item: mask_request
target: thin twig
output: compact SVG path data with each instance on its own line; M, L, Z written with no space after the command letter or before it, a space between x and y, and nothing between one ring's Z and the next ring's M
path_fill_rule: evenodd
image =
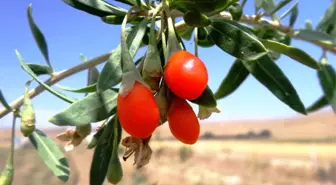
M91 68L104 62L108 59L111 54L111 52L108 53L103 55L102 55L87 61L88 62L82 63L81 63L73 67L63 71L59 72L53 73L52 77L45 81L45 84L51 86L60 81L83 70ZM40 85L35 88L29 91L29 98L33 98L41 93L46 89ZM22 105L24 97L22 96L14 100L10 105L13 110L18 108ZM11 111L9 109L4 108L0 110L0 119L6 115Z

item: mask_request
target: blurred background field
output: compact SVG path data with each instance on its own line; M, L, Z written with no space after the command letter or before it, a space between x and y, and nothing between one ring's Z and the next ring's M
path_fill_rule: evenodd
M133 157L129 158L126 162L122 162L124 171L124 177L120 185L247 185L331 185L336 184L336 116L330 112L321 112L304 117L298 117L282 119L251 121L239 121L224 123L208 123L202 124L202 136L197 144L190 146L185 145L172 138L167 125L160 127L152 138L150 145L153 150L153 154L150 163L140 170L135 170L133 163ZM29 143L25 143L23 139L15 154L15 185L63 184L49 172L47 168ZM89 176L90 166L93 150L86 150L86 141L73 151L66 153L72 170L70 180L65 184L78 185L84 185L89 184ZM3 168L8 150L10 135L9 130L1 130L0 164ZM54 137L62 130L43 130L50 136ZM123 147L119 153L123 155Z

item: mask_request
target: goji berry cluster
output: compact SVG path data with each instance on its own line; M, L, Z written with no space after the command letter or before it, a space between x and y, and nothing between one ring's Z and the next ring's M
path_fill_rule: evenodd
M171 93L167 114L167 118L170 130L176 139L186 144L194 144L197 140L200 134L200 126L198 118L187 100L195 100L201 95L207 86L208 80L208 73L205 64L196 56L187 51L181 50L172 54L166 63L163 75L164 81ZM118 96L118 100L117 113L123 128L129 134L138 138L145 138L150 137L157 127L160 120L160 114L159 107L155 99L151 90L142 83L135 81L134 85L131 91L124 97Z

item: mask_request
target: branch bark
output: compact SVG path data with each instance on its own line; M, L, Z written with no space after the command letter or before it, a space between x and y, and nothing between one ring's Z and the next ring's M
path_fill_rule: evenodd
M52 77L45 81L47 85L51 86L64 79L81 71L91 68L104 62L108 60L108 59L111 54L111 52L105 54L92 59L87 61L87 62L79 64L73 67L63 71L59 72L53 73ZM42 86L40 85L35 88L30 90L29 93L30 98L33 98L43 92L46 89ZM11 108L14 110L18 109L22 104L23 102L23 95L15 100L10 104ZM9 113L11 111L3 107L0 111L0 119Z

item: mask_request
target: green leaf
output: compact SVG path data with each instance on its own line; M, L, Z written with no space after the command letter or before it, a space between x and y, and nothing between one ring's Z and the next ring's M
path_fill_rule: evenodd
M42 65L30 63L27 63L27 65L34 73L35 74L38 76L43 75L50 75L53 71L51 67L46 65Z
M335 28L336 20L335 22L336 12L336 1L334 0L332 0L332 2L328 9L326 11L323 17L320 21L316 28L318 30L327 31L330 25L333 25Z
M57 85L57 87L65 91L73 92L78 93L89 93L96 92L96 83L93 84L85 87L79 88L71 88L59 85Z
M294 6L292 12L291 10L291 14L289 22L289 26L292 27L293 27L297 19L299 11L298 6L298 4L294 4L296 5Z
M131 6L135 5L136 4L135 0L115 0L121 2L125 4L127 4Z
M267 9L265 12L265 15L270 16L272 15L285 6L293 0L282 0L284 1L279 2L275 7L271 9Z
M329 35L329 34L317 31L301 29L297 30L295 30L293 34L294 34L294 36L300 39L311 41L318 41L327 44L332 45L336 45L336 38L333 36Z
M117 92L112 90L108 89L101 93L97 92L90 94L84 98L72 104L66 109L50 118L49 117L49 122L53 123L53 124L62 126L66 125L71 126L80 126L85 125L89 123L98 122L103 120L109 117L115 110L117 103Z
M185 28L186 29L181 29L177 31L177 34L181 37L186 40L190 40L193 32L194 28L186 25Z
M314 112L319 110L327 106L328 106L329 103L326 97L324 96L320 97L319 99L306 109L308 113Z
M110 15L124 15L128 12L125 9L118 7L112 5L104 1L100 0L61 0L65 3L77 9L96 16L103 17Z
M224 51L233 56L240 59L245 60L253 60L267 54L267 50L259 40L230 21L228 20L222 20L214 19L211 25L206 28L210 36L214 43Z
M264 2L264 0L254 0L255 4L255 14L257 14L260 9L261 9Z
M268 55L264 55L264 56L255 61L250 61L242 60L243 64L252 75L271 92L281 101L286 104L294 110L302 114L306 114L306 110L295 89L289 80L277 65L271 59Z
M55 95L57 97L67 102L72 103L76 101L60 93L53 89L38 78L38 77L29 67L24 61L24 60L18 50L16 50L16 54L20 62L21 67L35 80L42 86L51 93Z
M8 110L11 111L12 109L8 103L7 102L1 90L0 91L0 101L3 106Z
M295 47L286 45L279 42L274 41L270 40L261 40L261 41L266 48L274 51L280 53L284 54L293 59L301 63L302 64L314 69L320 69L320 67L317 61L308 54L302 50Z
M232 66L231 67L228 73L221 83L215 94L216 99L220 99L224 98L239 88L239 87L245 80L248 76L249 75L249 71L248 71L240 60L236 60Z
M70 173L70 169L69 166L68 161L62 152L59 146L50 138L41 131L37 129L33 132L33 134L29 136L29 138L31 142L37 150L39 155L44 161L45 163L48 167L53 173L57 177L64 182L68 181Z
M331 65L322 63L321 67L323 69L319 71L318 70L318 75L321 87L322 87L324 94L329 103L333 109L336 114L336 74L335 70Z
M264 11L265 9L265 14L267 14L267 12L271 12L272 10L276 9L276 5L277 7L275 0L264 0L263 6L262 4ZM273 20L278 20L278 18L276 14L273 14L272 17Z
M99 139L94 151L93 158L91 163L90 174L90 185L102 185L105 180L109 164L110 159L112 154L113 146L113 141L115 117L112 117L108 122L100 138Z
M298 4L298 1L292 5L288 10L281 15L279 19L280 19L280 20L284 18L290 14L292 14L292 12L296 10L293 9L296 9Z
M113 51L107 62L104 66L98 79L97 86L98 91L103 91L120 83L122 78L121 57L121 44L119 44L117 48ZM143 28L146 26L147 21L142 21L137 27L133 27L129 28L130 32L126 32L127 42L127 43L131 57L134 58L139 48L142 41L142 39L145 33Z
M32 4L29 4L28 8L27 9L27 15L30 28L36 42L47 63L50 67L51 69L50 59L49 61L48 47L45 38L43 34L39 28L34 21L33 17L32 16Z
M201 96L194 100L191 100L191 102L192 102L199 105L204 107L213 108L217 106L217 102L215 97L212 91L208 85L206 88L201 95Z

